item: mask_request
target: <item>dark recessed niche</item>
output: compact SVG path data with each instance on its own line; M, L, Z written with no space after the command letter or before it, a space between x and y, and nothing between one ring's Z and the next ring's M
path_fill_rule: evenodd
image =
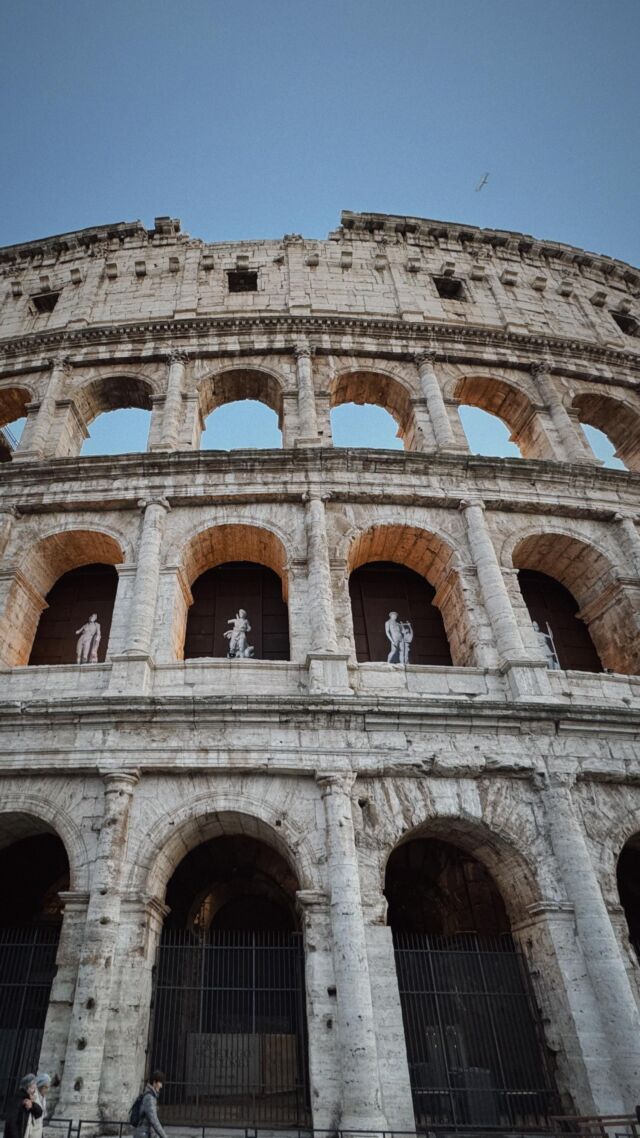
M258 276L257 271L241 270L228 271L228 284L229 292L252 292L257 291L258 283Z
M632 316L628 314L620 312L611 312L611 315L622 332L626 335L634 337L638 336L640 326L637 320Z
M443 299L452 300L466 300L463 284L461 280L450 277L434 277L433 279L439 296Z
M30 299L33 306L38 314L51 313L54 309L58 300L60 292L49 291L40 294L32 295Z

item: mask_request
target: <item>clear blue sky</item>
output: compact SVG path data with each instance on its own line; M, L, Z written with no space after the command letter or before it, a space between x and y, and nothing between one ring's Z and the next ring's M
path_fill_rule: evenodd
M299 233L320 238L337 225L341 208L417 215L516 230L581 246L640 264L638 205L640 182L639 0L5 0L0 11L0 81L4 105L0 171L0 245L106 222L139 218L150 226L155 215L179 216L186 231L210 241ZM474 187L486 170L490 180L478 194Z

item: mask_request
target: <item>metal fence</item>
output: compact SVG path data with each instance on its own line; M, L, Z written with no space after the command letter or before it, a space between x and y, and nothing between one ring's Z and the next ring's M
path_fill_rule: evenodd
M546 1126L550 1111L555 1110L555 1093L546 1067L539 1019L531 997L525 967L510 938L481 938L472 934L450 938L397 932L393 937L416 1123L418 1127L472 1127L486 1129Z
M18 1082L25 1072L36 1070L39 1058L52 981L55 976L59 929L53 925L32 928L0 929L0 1118L5 1116L8 1101L16 1091Z
M164 1119L190 1123L303 1126L309 1122L303 950L300 934L245 932L223 932L200 936L184 930L165 930L158 952L152 1010L150 1067L164 1069L169 1077L162 1093Z

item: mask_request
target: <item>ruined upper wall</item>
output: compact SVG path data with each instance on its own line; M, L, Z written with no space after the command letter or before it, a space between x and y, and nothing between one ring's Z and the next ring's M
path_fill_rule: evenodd
M94 228L0 249L0 340L48 330L180 318L226 315L335 315L402 320L414 325L437 324L490 327L520 334L556 336L626 350L635 350L638 336L622 330L612 313L627 322L640 321L640 273L622 262L566 246L512 233L406 217L344 212L341 226L324 241L288 235L278 240L207 244L180 232L180 221L160 217L149 231L139 221ZM257 291L231 292L228 273L239 270L257 272ZM460 281L461 297L449 299L439 293L454 281Z

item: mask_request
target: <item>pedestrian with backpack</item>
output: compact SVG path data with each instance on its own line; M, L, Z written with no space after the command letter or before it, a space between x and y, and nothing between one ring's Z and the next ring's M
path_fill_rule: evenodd
M154 1071L144 1089L132 1105L129 1115L129 1123L134 1126L134 1138L153 1138L152 1132L160 1138L168 1138L159 1120L157 1112L157 1103L159 1094L165 1081L165 1074L160 1071Z

